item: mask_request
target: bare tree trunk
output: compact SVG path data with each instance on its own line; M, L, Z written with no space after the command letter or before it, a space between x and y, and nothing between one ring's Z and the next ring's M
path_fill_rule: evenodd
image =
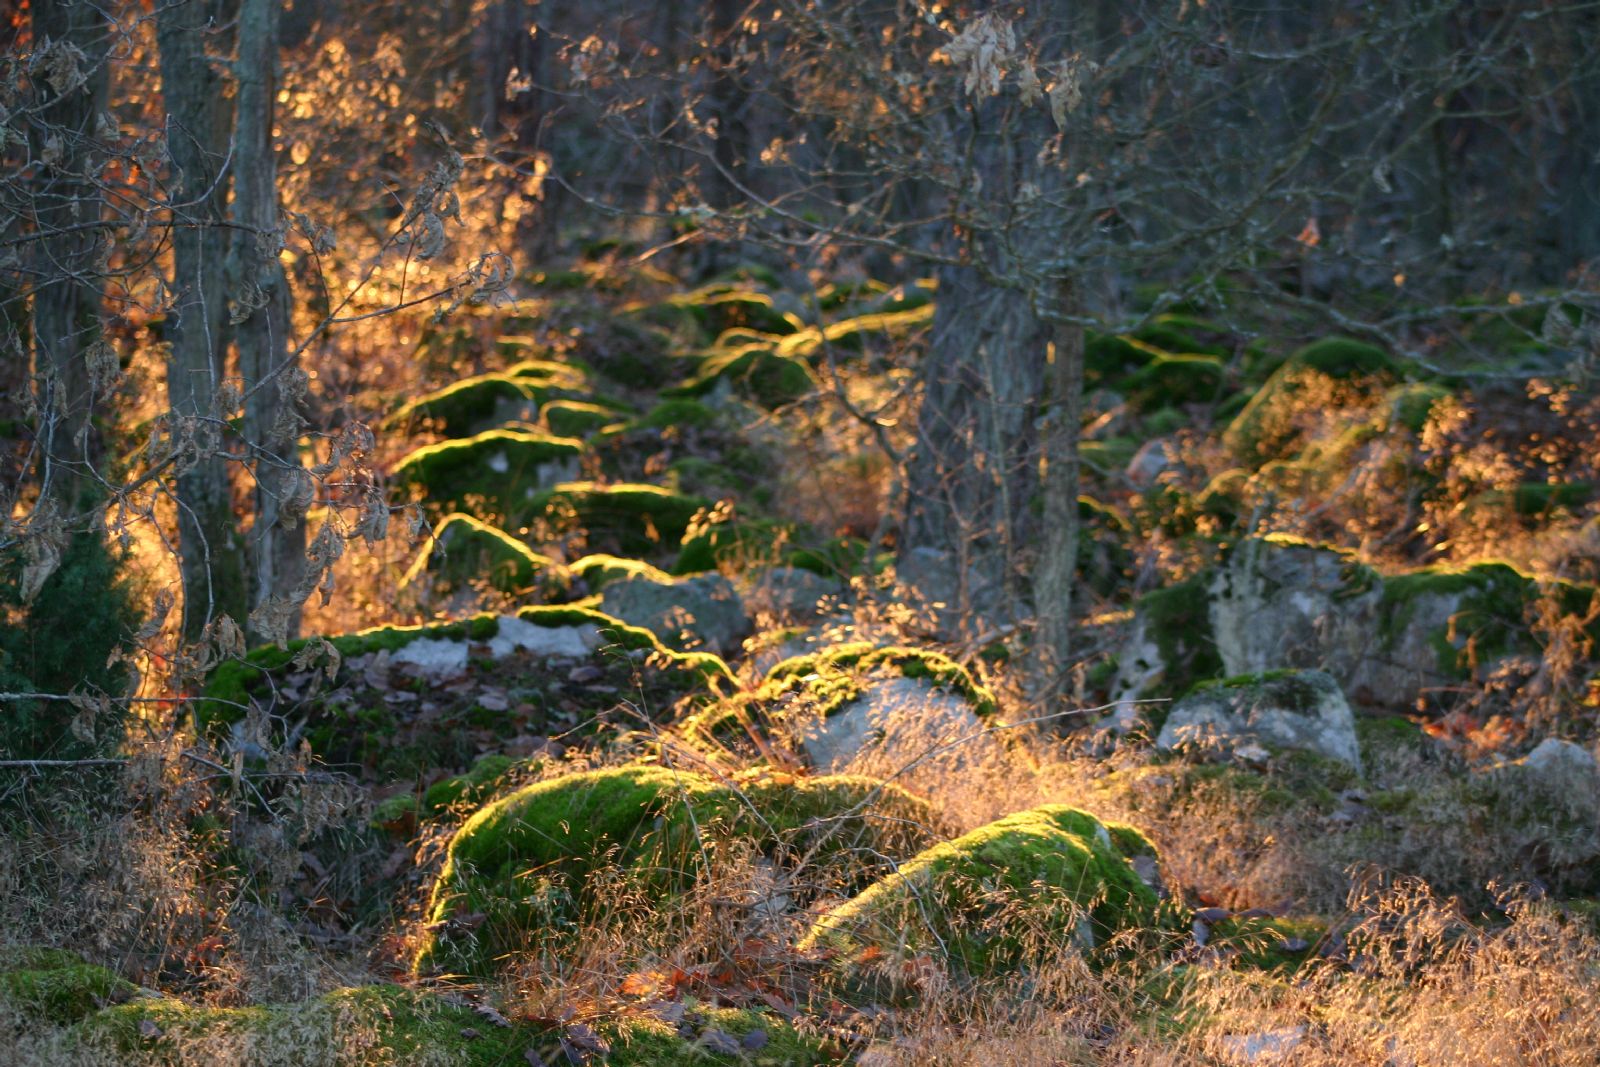
M244 434L254 475L254 523L250 536L251 569L250 606L253 612L276 593L281 597L297 585L304 571L305 530L302 521L309 478L298 457L298 440L305 424L295 409L300 389L288 346L289 318L288 283L278 255L283 243L273 136L281 0L241 0L236 75L238 82L233 216L235 224L228 264L229 287L238 306L233 316L240 371L245 392ZM287 637L298 632L298 608L289 617Z
M903 561L916 549L935 549L949 563L952 586L938 591L959 618L970 620L975 613L993 622L998 611L1013 600L1024 563L1018 554L1035 524L1027 509L1039 483L1035 412L1043 390L1047 335L1025 291L988 284L974 267L961 266L942 270L930 346L921 366L922 393L916 442L907 471L908 506L900 553Z
M47 40L77 48L82 54L76 66L82 81L56 86L32 128L34 157L53 161L41 168L33 198L40 232L32 334L36 369L44 384L39 397L42 503L51 503L61 518L72 522L92 511L100 494L95 491L95 473L100 443L91 421L95 384L88 357L99 339L101 294L97 263L106 234L93 224L100 221L102 198L93 176L97 118L105 106L108 83L106 56L109 33L104 13L95 5L71 0L34 0L31 26L36 44Z
M1082 421L1084 330L1081 324L1067 319L1078 311L1078 301L1071 283L1062 284L1061 319L1055 324L1049 370L1049 410L1041 428L1043 519L1040 555L1034 572L1036 695L1045 696L1060 693L1072 652L1073 595L1080 533L1079 490L1079 437Z
M157 6L157 29L168 152L173 169L174 324L168 374L169 401L181 435L193 437L193 463L178 477L179 539L184 596L184 634L193 640L210 620L225 614L238 621L248 609L248 575L243 542L234 513L224 439L228 413L219 409L218 394L226 373L225 213L229 168L231 108L222 80L206 53L227 55L232 14L225 0L169 0Z

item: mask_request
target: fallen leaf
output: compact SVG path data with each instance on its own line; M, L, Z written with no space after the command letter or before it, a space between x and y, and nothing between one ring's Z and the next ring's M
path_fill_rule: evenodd
M480 1004L473 1007L474 1012L498 1028L509 1028L513 1025L507 1018L491 1005Z
M138 1028L141 1036L150 1040L154 1040L163 1036L163 1032L159 1026L150 1018L143 1018L139 1020Z
M524 1058L530 1067L546 1067L545 1061L538 1051L534 1048L530 1047L524 1052Z
M740 1042L742 1049L749 1051L758 1051L766 1046L769 1042L767 1031L760 1029L753 1029L744 1035Z
M718 1029L710 1029L703 1034L698 1043L706 1049L714 1053L725 1055L736 1055L742 1051L740 1039L725 1031Z
M481 1037L481 1033L477 1029L470 1027L465 1027L460 1030L460 1035L463 1039L470 1040L475 1040Z

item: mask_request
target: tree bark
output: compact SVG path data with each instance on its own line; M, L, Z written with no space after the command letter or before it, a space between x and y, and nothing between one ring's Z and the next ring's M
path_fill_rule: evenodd
M91 224L100 220L103 200L93 176L97 119L106 102L108 25L98 5L70 0L34 0L31 26L36 46L46 40L79 48L81 81L62 87L43 81L49 95L31 129L34 159L55 159L40 168L34 193L35 222L41 234L36 265L39 281L33 295L32 337L35 369L44 384L40 398L41 503L52 503L59 517L73 524L93 511L101 495L95 490L100 444L91 420L95 386L87 356L100 338L101 288L97 263L105 233Z
M1080 532L1079 489L1079 437L1081 429L1085 335L1081 324L1070 319L1080 308L1071 282L1062 284L1061 318L1055 323L1049 365L1049 412L1042 421L1041 447L1044 469L1042 478L1043 518L1040 553L1034 573L1036 695L1043 697L1061 692L1072 655L1073 598Z
M305 425L297 412L296 366L289 355L289 304L287 279L278 255L283 244L273 135L281 0L241 0L236 66L237 105L232 245L228 261L229 288L237 307L232 316L245 399L243 432L254 477L254 521L250 536L250 607L253 612L275 593L281 596L297 585L304 571L303 495L310 482L298 456L298 439ZM287 637L297 636L298 610L289 621Z
M181 436L192 439L193 450L177 480L181 569L184 593L184 635L195 640L209 622L224 614L238 621L248 609L248 575L243 542L234 513L224 435L228 413L219 409L218 393L226 375L226 294L222 279L228 242L225 225L232 111L222 78L206 53L227 54L232 13L226 0L169 0L157 6L157 31L168 153L172 168L172 234L175 298L168 376L169 402Z

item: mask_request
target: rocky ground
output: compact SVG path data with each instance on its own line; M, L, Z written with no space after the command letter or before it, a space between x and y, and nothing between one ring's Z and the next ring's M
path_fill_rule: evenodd
M379 627L259 649L212 672L197 727L236 778L292 757L355 790L359 820L298 838L264 908L359 980L253 1005L207 995L202 955L8 948L0 975L5 1021L41 1062L685 1063L1134 1062L1292 1063L1581 1062L1599 1046L1585 998L1600 988L1600 771L1593 756L1600 569L1595 400L1552 379L1483 389L1346 338L1281 345L1198 310L1090 343L1080 584L1089 594L1072 707L1099 709L1037 722L1006 668L1026 639L989 605L963 605L952 560L893 560L878 524L888 483L869 437L827 397L837 390L891 405L932 316L930 284L832 286L803 298L758 274L690 291L594 263L530 281L529 306L430 328L415 358L437 389L383 405L378 434L393 504L414 504L430 530L374 594L390 608ZM1493 973L1516 978L1536 1027L1463 1046ZM1513 334L1504 343L1535 365L1541 344ZM263 784L255 821L289 795Z

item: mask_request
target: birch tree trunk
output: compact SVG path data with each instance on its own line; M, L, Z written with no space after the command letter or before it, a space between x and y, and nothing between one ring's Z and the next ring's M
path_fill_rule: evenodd
M219 391L226 374L226 292L223 278L228 241L224 227L230 164L231 102L208 54L227 55L233 14L225 0L168 0L157 6L156 20L168 153L172 168L174 307L168 374L169 401L180 434L192 447L177 481L185 637L196 639L208 622L225 613L236 621L245 617L248 606L247 556L234 512L224 435L228 413L219 406Z

